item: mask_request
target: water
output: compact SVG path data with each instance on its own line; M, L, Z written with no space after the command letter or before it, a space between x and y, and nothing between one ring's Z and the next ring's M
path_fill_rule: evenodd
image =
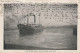
M59 49L64 49L62 50L67 49L76 49L77 47L77 36L75 35L73 35L73 28L68 27L66 28L67 27L63 28L65 27L60 28L62 27L59 27L55 28L47 28L43 30L44 31L36 34L30 35L21 35L19 34L19 30L18 29L14 30L6 30L4 31L5 39L5 43L8 44L13 44L26 46L30 46L39 47L46 48Z

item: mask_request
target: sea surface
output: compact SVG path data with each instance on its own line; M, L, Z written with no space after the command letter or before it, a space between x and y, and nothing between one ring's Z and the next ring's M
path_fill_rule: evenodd
M19 34L19 30L18 29L10 30L4 30L4 36L5 44L12 44L26 46L31 46L43 48L48 48L56 50L55 49L63 50L67 49L65 50L73 50L77 49L77 35L73 35L73 28L69 27L55 27L51 28L46 28L41 32L35 34L29 35L21 35Z

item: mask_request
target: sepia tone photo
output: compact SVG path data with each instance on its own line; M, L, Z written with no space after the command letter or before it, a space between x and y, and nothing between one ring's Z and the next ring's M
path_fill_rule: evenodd
M79 5L75 4L67 4L59 3L61 4L49 3L21 3L23 4L19 3L21 4L17 3L13 3L11 4L4 4L4 49L7 50L77 50L77 24L78 22L77 7Z

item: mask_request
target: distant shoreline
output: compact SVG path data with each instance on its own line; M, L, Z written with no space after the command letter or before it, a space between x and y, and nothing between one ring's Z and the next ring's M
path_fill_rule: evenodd
M70 26L66 25L67 26L47 26L43 28L68 28L66 27L70 28L68 27L73 28L77 28L77 25ZM4 30L17 30L19 28L15 27L17 28L11 28L5 29L4 27Z

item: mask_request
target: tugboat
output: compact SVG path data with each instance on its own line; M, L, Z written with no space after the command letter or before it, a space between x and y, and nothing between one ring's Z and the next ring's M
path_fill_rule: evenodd
M32 13L31 13L27 15L27 24L19 24L17 25L19 30L19 33L22 35L28 35L37 33L43 31L43 26L40 24L36 24L36 18L34 14ZM29 17L32 16L34 17L34 23L33 24L29 24ZM39 16L40 16L40 15L39 14ZM39 18L40 20L40 17Z

